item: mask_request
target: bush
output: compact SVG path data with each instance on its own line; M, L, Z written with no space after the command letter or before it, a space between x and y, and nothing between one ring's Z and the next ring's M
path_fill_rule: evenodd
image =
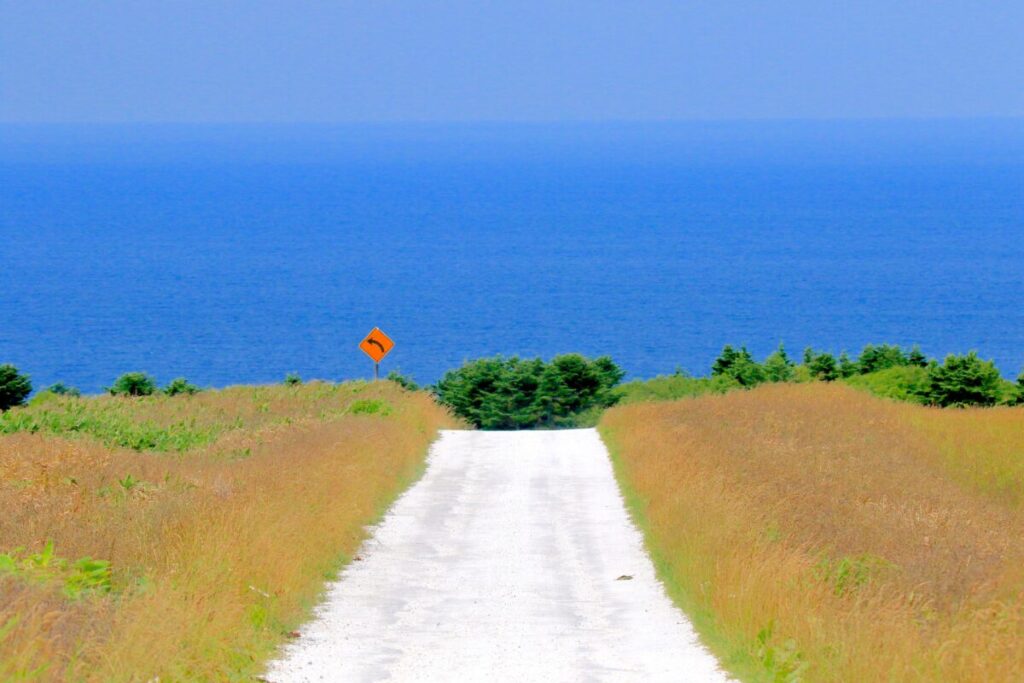
M182 376L171 381L163 390L165 394L169 396L183 395L193 395L202 390L199 387L189 382Z
M849 378L857 374L859 370L857 364L851 360L848 354L844 351L842 351L838 359L838 373L841 378Z
M290 372L292 373L287 373L284 379L284 384L288 386L294 386L302 384L302 380L299 374L294 372Z
M129 372L122 375L116 379L112 386L108 387L107 391L112 395L118 396L119 395L136 397L141 396L148 396L154 394L157 390L157 383L152 377L143 372Z
M981 360L974 351L964 355L948 355L942 365L935 364L929 368L930 387L929 396L932 403L943 406L993 405L998 402L1002 394L1002 379L998 370L992 362Z
M420 389L419 385L415 382L411 376L401 374L398 370L393 370L388 373L385 379L395 383L409 391L416 391Z
M44 391L55 395L75 397L80 397L82 392L78 389L67 385L62 382L58 382L47 387Z
M795 365L789 358L781 342L776 351L769 355L765 360L763 364L764 374L767 381L772 382L784 382L791 381L794 377L795 373L794 369Z
M845 379L845 382L851 386L864 389L873 394L891 399L921 403L930 403L931 381L928 369L912 365L900 367L894 367L868 374L859 374Z
M1016 395L1013 402L1016 405L1024 405L1024 369L1017 379Z
M433 388L438 400L475 426L484 429L514 429L573 426L581 415L592 409L613 405L620 398L614 389L625 374L608 357L591 360L575 353L554 357L550 363L537 359L506 358L499 356L475 360L447 373Z
M712 366L712 375L730 377L742 386L749 387L755 386L765 381L765 370L754 359L746 347L742 347L737 351L727 344L720 355L714 362Z
M32 387L29 376L18 372L15 366L3 363L0 367L0 411L4 411L12 407L21 405L32 391Z
M865 374L892 367L908 365L908 359L898 345L883 344L878 346L867 344L862 351L857 362L860 373Z
M820 354L809 347L804 351L804 363L808 370L812 378L828 382L838 379L840 375L840 367L835 358L829 353L821 352Z

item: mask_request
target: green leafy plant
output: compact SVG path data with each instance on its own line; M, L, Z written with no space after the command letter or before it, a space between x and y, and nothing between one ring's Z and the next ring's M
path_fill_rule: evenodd
M302 384L302 379L299 374L294 372L289 372L291 373L287 373L284 379L284 384L288 386L294 386Z
M840 375L840 368L835 358L832 354L825 352L817 352L808 346L804 353L804 363L812 377L819 380L828 382L838 379Z
M744 346L737 350L730 345L726 345L719 356L713 363L711 372L713 376L725 376L734 379L739 385L747 387L755 386L766 380L765 369L755 361L749 351Z
M81 391L75 387L69 386L62 382L56 382L45 389L45 391L58 396L81 397Z
M199 387L189 382L182 376L171 381L164 389L164 393L169 396L184 395L193 395L202 390Z
M405 389L411 391L417 391L420 387L411 376L403 374L396 370L392 370L386 377L386 380L393 382Z
M3 363L0 367L0 411L5 411L12 407L21 405L32 391L31 381L28 375L20 373L15 366Z
M972 351L965 355L949 354L941 365L936 364L929 369L930 385L929 397L932 402L941 406L993 405L999 401L1002 395L1002 379L998 370L992 362L981 359Z
M607 356L591 360L578 354L567 354L554 357L548 364L540 359L507 358L500 356L475 360L447 373L433 388L438 400L475 426L485 429L516 429L575 426L581 415L594 408L612 406L621 397L614 389L625 373Z
M382 399L359 399L353 402L349 407L348 412L354 415L378 415L385 416L391 413L392 409L390 404L386 401Z
M794 362L790 360L785 350L784 346L780 343L777 349L765 359L763 366L764 374L767 381L772 382L782 382L793 381L795 374L795 366Z
M151 376L143 372L129 372L121 375L115 381L107 390L111 395L120 396L127 396L136 397L153 395L157 390L157 383Z

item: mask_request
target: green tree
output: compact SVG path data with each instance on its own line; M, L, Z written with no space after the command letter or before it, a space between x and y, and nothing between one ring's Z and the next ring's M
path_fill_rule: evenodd
M1002 379L993 362L979 359L976 352L972 351L965 355L947 355L942 365L936 364L929 369L930 388L929 397L932 403L942 406L964 406L977 405L988 406L993 405L1000 399Z
M397 384L407 391L417 391L420 387L411 376L403 374L397 370L392 370L387 375L385 379Z
M143 372L129 372L121 375L115 381L107 390L110 394L115 395L131 396L135 397L140 396L148 396L154 394L157 390L157 383L151 376Z
M621 381L624 372L607 357L590 360L578 354L568 354L554 357L549 364L537 359L504 358L500 356L475 360L445 374L433 389L439 401L476 426L485 429L516 429L573 425L575 418L585 411L611 405L619 399L614 387Z
M1017 394L1014 401L1014 405L1024 405L1024 371L1023 369L1017 379Z
M294 386L302 384L302 380L301 376L297 373L293 372L286 373L284 380L284 384L288 386Z
M764 368L756 362L745 346L736 351L730 345L726 345L720 355L714 362L712 366L712 375L729 377L735 380L742 386L751 387L763 382L766 378Z
M785 382L790 381L794 378L795 370L795 364L789 358L784 348L783 344L780 343L777 349L765 359L763 366L764 374L766 381L773 382Z
M810 348L804 351L804 357L805 365L813 378L827 382L836 380L839 376L839 367L835 358L832 354L825 352L819 353Z
M32 391L31 381L28 375L19 373L16 367L10 364L1 364L0 369L0 411L5 411L12 407L21 405Z
M906 360L908 365L924 368L928 366L928 358L924 355L919 346L915 344L907 356Z
M171 381L163 390L166 395L170 396L174 396L183 394L188 395L193 395L202 390L199 387L189 382L182 376Z
M858 359L858 365L860 373L865 374L893 367L908 365L908 360L899 346L884 344L877 346L868 344L863 349Z
M81 397L81 391L73 386L69 386L62 382L56 382L45 389L44 391L57 395L75 397Z
M849 356L846 351L842 351L838 359L838 373L841 378L848 378L858 374L858 366Z

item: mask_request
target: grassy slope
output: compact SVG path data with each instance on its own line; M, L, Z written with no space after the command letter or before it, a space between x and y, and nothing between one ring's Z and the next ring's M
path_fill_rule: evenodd
M403 392L391 383L311 384L294 387L239 387L187 397L134 399L48 399L4 416L0 448L0 554L22 546L15 571L0 571L0 679L175 680L251 680L287 633L302 621L330 576L351 556L364 536L364 530L421 471L425 453L438 428L453 422L428 396ZM59 559L99 558L111 562L110 592L104 584L74 600L62 593L74 572L52 560L46 568L25 559L51 540Z
M1024 680L1024 512L1019 494L1024 488L1024 408L948 411L883 401L841 385L770 385L751 391L666 403L640 403L609 410L599 426L615 456L617 473L669 590L695 621L704 638L730 668L747 680Z

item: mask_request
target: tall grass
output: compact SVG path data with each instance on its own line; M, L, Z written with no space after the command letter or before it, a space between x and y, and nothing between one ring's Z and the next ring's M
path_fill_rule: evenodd
M748 680L868 681L881 680L1024 681L1024 514L1015 495L1022 488L1021 443L1024 438L1024 409L942 410L880 400L842 385L768 385L754 390L667 403L626 405L608 411L599 426L616 459L616 469L657 564L674 598L691 614L709 644L729 667Z
M327 579L356 551L365 529L418 474L437 428L453 424L449 416L424 394L406 392L391 383L329 385L313 383L294 387L241 387L189 397L141 399L96 399L25 408L47 427L0 436L0 553L8 557L6 572L0 562L0 679L125 681L170 680L252 680L268 656L309 611ZM111 444L110 430L92 427L54 435L62 409L130 431L135 426L205 435L168 454L138 452ZM109 562L109 580L71 598L66 586L85 557ZM35 558L52 541L55 556L43 568Z

